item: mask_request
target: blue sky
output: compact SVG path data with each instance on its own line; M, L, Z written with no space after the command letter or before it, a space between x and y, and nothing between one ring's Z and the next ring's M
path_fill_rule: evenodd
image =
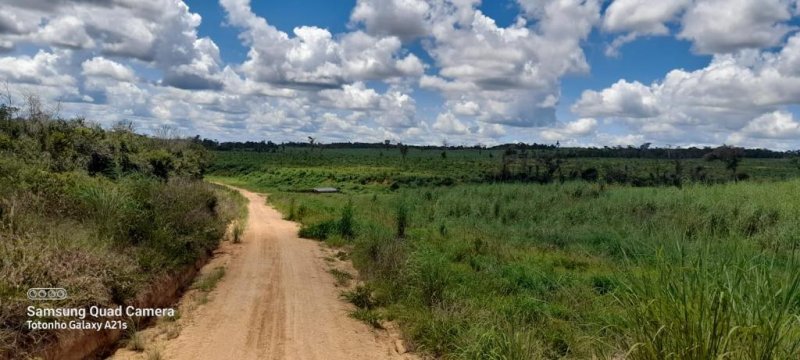
M90 2L69 2L46 8L21 0L6 1L0 16L0 75L18 94L37 93L47 101L62 103L63 114L84 116L106 126L120 120L132 120L146 133L167 125L186 135L198 134L222 140L301 140L311 135L323 141L394 141L417 143L487 144L516 141L592 146L634 145L645 142L674 146L733 144L784 149L800 148L800 122L797 110L800 96L800 48L798 0L500 0L341 0L251 1L147 0L133 4L112 0L106 7Z
M649 83L659 79L670 70L677 68L695 70L707 66L712 56L692 54L690 42L666 36L655 36L635 41L627 45L616 58L604 55L606 45L611 39L598 31L593 31L584 46L584 51L592 70L590 74L570 76L563 79L562 88L563 99L559 108L559 113L569 117L569 104L578 99L584 89L602 89L621 79ZM349 18L356 1L297 0L288 2L272 1L260 1L252 3L253 12L267 19L272 25L289 34L295 27L311 25L327 29L336 34L348 31ZM203 16L203 21L197 30L201 36L209 36L219 45L223 60L229 63L242 63L246 58L248 49L238 40L239 30L226 24L224 10L218 2L210 1L192 0L186 2L191 10ZM499 26L507 26L513 23L520 10L516 2L508 0L484 1L479 8L483 13L497 21ZM426 52L415 43L409 49L420 58L427 58Z

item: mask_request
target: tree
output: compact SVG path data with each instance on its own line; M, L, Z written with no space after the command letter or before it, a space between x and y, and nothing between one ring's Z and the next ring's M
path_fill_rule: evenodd
M134 133L136 129L133 121L125 119L119 121L112 126L112 130L115 131L121 132Z
M42 102L39 96L31 94L27 94L26 99L27 115L29 120L44 120L46 114L43 108Z
M0 120L11 120L15 115L17 113L19 109L16 108L5 104L1 104L0 107Z
M316 139L314 137L308 136L308 140L310 147L311 151L310 149L309 152L313 152L314 147L316 142Z
M398 147L402 158L404 162L405 160L409 150L409 146L401 143L398 143Z
M546 172L543 176L545 177L539 180L543 182L548 182L552 181L556 172L560 172L561 167L564 161L562 160L557 152L552 153L542 154L536 158L537 162L541 164L544 168Z
M732 178L736 180L736 173L744 153L743 149L741 148L726 145L722 145L703 156L706 161L720 161L724 163L727 169L731 171Z

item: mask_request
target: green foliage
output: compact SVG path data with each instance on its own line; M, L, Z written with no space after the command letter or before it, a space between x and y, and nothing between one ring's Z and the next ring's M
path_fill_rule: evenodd
M341 236L347 239L352 239L355 235L355 226L353 216L354 210L352 201L348 201L346 205L343 207L341 217L338 223L338 231Z
M779 269L770 259L759 256L752 258L723 258L719 260L707 253L691 259L683 252L679 259L661 260L658 264L658 272L654 274L643 274L630 280L631 287L620 294L619 299L627 313L625 319L629 348L627 359L670 359L785 359L797 357L800 348L797 307L800 302L800 274Z
M679 188L636 188L577 183L541 185L470 185L420 190L405 190L376 197L369 193L351 196L360 230L352 241L352 260L368 283L347 297L364 308L398 320L417 348L434 355L458 358L606 358L628 356L643 359L686 358L701 358L726 342L732 358L794 358L800 339L799 307L795 286L797 234L800 227L793 219L800 216L800 181L776 183L744 183L712 186L688 185ZM309 207L304 222L311 224L329 223L335 235L336 209L342 205L343 197L293 193L274 193L270 199L282 210L291 202ZM404 238L397 237L398 204L415 204L406 208L407 224ZM720 328L711 332L716 320Z
M800 183L797 169L789 159L744 159L737 164L737 175L745 172L756 181L732 183L731 170L724 161L707 162L701 156L712 149L695 149L695 158L670 158L668 149L584 149L590 152L631 152L629 158L580 158L569 154L582 150L521 148L505 149L447 149L447 160L441 160L441 149L415 148L404 155L399 150L326 148L322 152L288 147L271 153L219 152L212 173L232 183L271 193L270 202L302 224L301 234L346 247L365 284L346 296L361 306L356 315L366 322L395 318L417 351L437 357L473 359L557 359L618 358L657 359L702 358L775 359L798 358L800 304L794 294L800 211ZM339 226L346 206L358 221L352 239L343 239ZM347 196L311 194L297 191L319 186L341 188ZM654 151L667 151L664 159L636 157Z
M199 257L209 253L223 236L228 222L241 214L241 203L228 191L200 181L209 154L202 148L180 139L166 141L135 134L123 128L108 130L88 124L82 119L64 120L38 116L34 119L19 118L6 107L0 106L0 250L0 349L13 349L19 356L49 340L48 333L31 331L25 328L25 292L31 287L62 287L69 290L70 298L53 305L65 307L83 307L89 304L112 306L127 303L155 278L195 262Z
M740 148L729 146L722 146L715 149L704 156L704 159L708 161L720 161L724 163L726 168L731 171L733 177L735 177L737 169L744 155L744 150Z
M408 225L408 210L405 202L401 202L397 207L396 212L396 236L399 238L404 238L406 233L406 229Z
M170 153L162 149L157 149L146 154L146 159L152 170L151 170L153 175L164 180L168 179L170 174L174 169L173 159Z
M338 226L337 221L333 220L328 220L322 222L316 223L309 225L304 224L301 228L299 232L299 236L304 238L320 240L326 240L330 235L335 233Z
M381 317L379 313L373 310L359 308L351 312L351 316L356 319L366 323L377 329L383 329L383 326L381 324Z
M329 220L302 226L299 232L299 236L310 239L325 240L334 235L340 236L345 239L351 239L356 235L355 228L354 211L352 202L347 202L341 210L341 217L337 220Z
M221 267L217 267L207 274L200 276L195 282L192 286L193 289L197 289L204 292L209 292L214 289L219 281L224 277L225 273L225 268Z
M163 140L136 134L124 127L117 127L106 131L98 126L89 125L81 118L69 120L44 118L30 119L11 117L1 114L5 117L0 117L0 150L7 155L16 155L24 163L54 172L86 171L91 175L101 175L111 178L132 174L145 174L167 180L170 176L201 178L210 162L211 154L200 145L185 139Z
M708 162L701 158L683 159L677 168L674 160L638 158L570 158L559 159L529 151L526 158L504 158L502 150L448 150L447 162L441 160L439 151L423 149L409 151L404 159L399 151L384 152L382 157L378 149L329 149L309 153L304 149L288 148L284 151L259 153L227 151L214 153L215 162L207 169L211 175L237 179L239 183L273 191L297 191L323 186L335 187L347 192L388 192L392 186L396 188L421 188L467 184L503 182L525 182L544 183L557 180L574 181L580 180L605 184L629 184L637 186L673 186L694 183L712 184L732 181L731 170L721 161ZM737 166L737 174L747 174L751 180L785 180L799 177L798 168L788 159L763 159L743 158ZM505 165L508 176L501 177Z
M350 273L337 269L331 269L330 268L329 273L334 276L337 286L348 286L353 277Z
M343 292L342 297L360 309L364 309L368 310L372 309L376 306L375 301L373 298L371 290L367 286L359 285L354 289L349 291Z

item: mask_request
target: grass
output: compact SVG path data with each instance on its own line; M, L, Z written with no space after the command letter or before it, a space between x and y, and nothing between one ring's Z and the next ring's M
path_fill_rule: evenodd
M176 310L174 315L172 316L167 316L159 318L160 321L169 322L174 322L178 321L181 317L181 315L180 311Z
M13 111L0 113L0 240L0 348L19 358L31 357L36 349L56 340L55 333L30 331L25 328L26 290L35 287L56 287L68 289L69 299L51 303L59 307L84 307L88 304L109 307L127 304L153 280L181 269L213 250L224 235L228 222L241 213L243 200L230 190L201 181L211 155L201 147L185 139L154 139L123 129L103 129L79 119L71 120L45 118L29 119L16 117Z
M225 268L221 267L216 267L211 271L207 274L198 277L192 287L193 288L201 291L207 293L213 290L216 286L219 281L224 277L225 273Z
M299 191L321 186L337 187L346 192L374 192L383 193L402 188L420 188L482 183L489 181L503 169L503 150L478 150L472 149L448 150L446 159L440 157L441 150L412 149L404 161L398 149L335 149L313 150L288 147L281 151L270 153L260 153L245 151L217 151L210 172L216 180L224 178L235 184L244 185L272 191ZM673 174L676 170L675 159L615 158L564 158L559 171L567 179L580 178L582 173L593 168L599 179L606 179L612 176L636 177L648 183L649 179ZM780 159L744 159L737 170L757 181L772 180L785 180L796 178L800 173L797 166L790 158ZM730 180L730 173L722 162L709 162L702 159L682 159L680 177L686 182L702 180L711 183ZM531 158L530 164L517 164L512 170L516 173L535 173L535 158ZM303 204L297 203L295 208L299 210ZM286 212L287 217L291 217L292 212Z
M361 309L370 310L375 308L376 304L371 290L366 286L362 285L358 285L354 289L343 292L342 295L343 298L357 307Z
M763 263L764 259L728 259L721 264L707 264L708 253L689 261L683 253L679 263L667 262L659 265L663 271L656 276L643 276L631 282L633 286L621 295L620 302L629 309L625 322L632 330L627 358L637 360L676 358L685 359L788 359L796 356L800 347L797 311L798 291L800 276L797 272L790 273L774 268L774 264Z
M333 268L329 270L329 273L333 275L337 286L344 287L349 286L350 282L353 278L352 274L338 269Z
M380 313L376 309L378 305L372 291L368 286L358 285L354 289L342 292L342 297L349 302L356 306L356 309L351 312L350 316L366 323L377 329L382 329L383 327L381 323L382 317Z
M225 273L225 267L216 267L208 273L200 276L196 279L191 288L195 289L200 291L200 295L197 300L199 304L204 304L208 303L209 299L209 294L217 285L220 280L224 277Z
M374 328L379 329L383 329L381 322L381 318L379 314L374 310L364 309L356 309L350 313L350 316L356 319L368 324Z
M209 295L207 292L201 292L199 297L197 299L197 303L201 305L207 304L209 301L210 300Z
M392 192L368 191L336 196L274 191L269 199L281 210L303 205L308 209L302 221L305 228L332 226L320 239L352 248L351 259L368 284L345 294L347 300L357 305L358 318L371 323L380 313L397 320L418 351L448 358L601 358L662 359L677 358L776 359L797 357L800 340L800 291L797 287L796 267L800 209L800 180L781 182L745 182L711 186L690 184L679 188L637 188L577 182L543 185L485 184L400 190ZM353 239L337 236L335 226L348 206L352 206Z
M706 162L701 159L565 158L550 184L534 184L521 179L539 178L535 151L530 164L512 163L507 170L512 181L496 182L504 167L502 150L448 150L445 158L439 150L412 149L405 160L396 149L305 149L288 147L271 153L219 152L211 173L222 181L270 194L270 200L287 218L302 223L300 234L342 248L342 257L351 260L366 283L342 294L357 307L352 316L376 325L383 319L396 319L415 350L436 357L459 359L574 359L597 358L662 359L779 359L800 357L800 292L796 276L800 226L800 171L789 159L744 159L736 172L749 175L749 180L732 182L731 172L720 162ZM341 194L310 194L302 191L319 185L341 188Z
M222 187L235 207L233 219L231 223L232 230L231 235L231 241L236 244L241 243L243 239L242 238L247 226L248 212L247 199L237 190L226 187Z
M243 234L246 226L241 222L237 221L234 225L233 230L233 235L232 239L233 243L241 243Z
M138 332L132 332L127 340L126 344L126 348L132 351L141 352L145 351L145 345L144 341L141 336Z
M146 359L149 360L162 360L164 359L162 354L160 350L156 348L151 348L146 351Z
M181 329L179 325L175 324L170 324L167 328L164 333L166 338L170 340L173 339L177 338L180 334Z

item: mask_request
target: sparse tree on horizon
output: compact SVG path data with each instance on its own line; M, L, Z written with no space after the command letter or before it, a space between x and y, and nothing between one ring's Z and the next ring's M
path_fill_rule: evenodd
M405 163L405 160L409 150L409 146L398 142L398 147L401 154L402 159Z
M733 179L736 179L737 170L745 151L741 148L727 145L723 145L713 150L705 155L704 158L707 161L722 161L725 165L727 169L731 171L731 175Z

